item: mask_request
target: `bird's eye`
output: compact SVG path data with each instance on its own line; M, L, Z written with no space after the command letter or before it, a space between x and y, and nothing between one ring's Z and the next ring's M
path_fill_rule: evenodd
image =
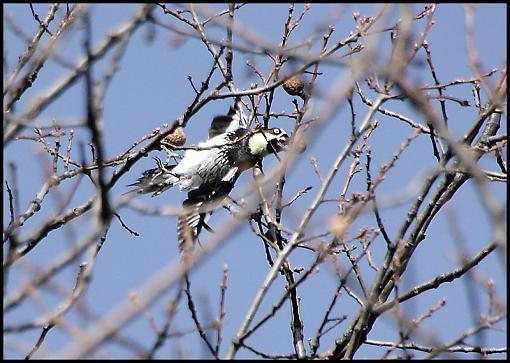
M278 129L274 129L273 132L275 135L279 135L281 132L281 130L277 128Z

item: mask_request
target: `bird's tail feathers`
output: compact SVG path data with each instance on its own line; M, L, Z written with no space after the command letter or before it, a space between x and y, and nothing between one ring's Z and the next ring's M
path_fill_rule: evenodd
M163 165L160 159L155 158L158 167L144 171L141 177L134 183L127 185L135 188L123 194L135 192L139 194L144 194L151 193L155 196L160 194L164 191L171 187L179 181L179 179L176 175L172 174L172 170L176 165Z
M188 198L183 203L183 210L178 218L177 227L177 233L180 250L184 258L189 253L193 251L194 244L197 239L200 232L203 228L210 232L214 232L207 223L213 212L222 206L223 202L234 186L234 182L223 182L212 187L207 186L188 192Z

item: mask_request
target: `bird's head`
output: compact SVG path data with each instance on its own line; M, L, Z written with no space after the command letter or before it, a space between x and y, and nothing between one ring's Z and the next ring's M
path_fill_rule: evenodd
M249 140L249 144L250 152L255 155L263 157L271 153L277 154L276 153L284 150L289 141L289 135L283 129L279 128L262 128L255 132L250 136Z

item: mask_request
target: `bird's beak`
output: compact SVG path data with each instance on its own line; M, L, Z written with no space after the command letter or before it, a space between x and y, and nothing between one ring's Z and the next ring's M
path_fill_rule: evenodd
M281 150L286 150L287 145L289 144L290 138L288 135L284 134L285 135L282 135L277 139L272 140L272 147L278 152L283 151Z

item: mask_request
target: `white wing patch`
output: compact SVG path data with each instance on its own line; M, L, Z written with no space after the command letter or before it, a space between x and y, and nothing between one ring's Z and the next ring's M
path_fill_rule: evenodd
M238 167L232 167L222 179L222 181L228 181L226 182L233 180L235 176L238 171Z
M234 107L235 113L232 118L233 118L233 120L232 124L237 124L237 127L232 129L233 130L227 130L227 132L237 130L235 129L242 128L248 128L249 124L248 119L243 110L243 106L241 101L241 97L237 98Z

